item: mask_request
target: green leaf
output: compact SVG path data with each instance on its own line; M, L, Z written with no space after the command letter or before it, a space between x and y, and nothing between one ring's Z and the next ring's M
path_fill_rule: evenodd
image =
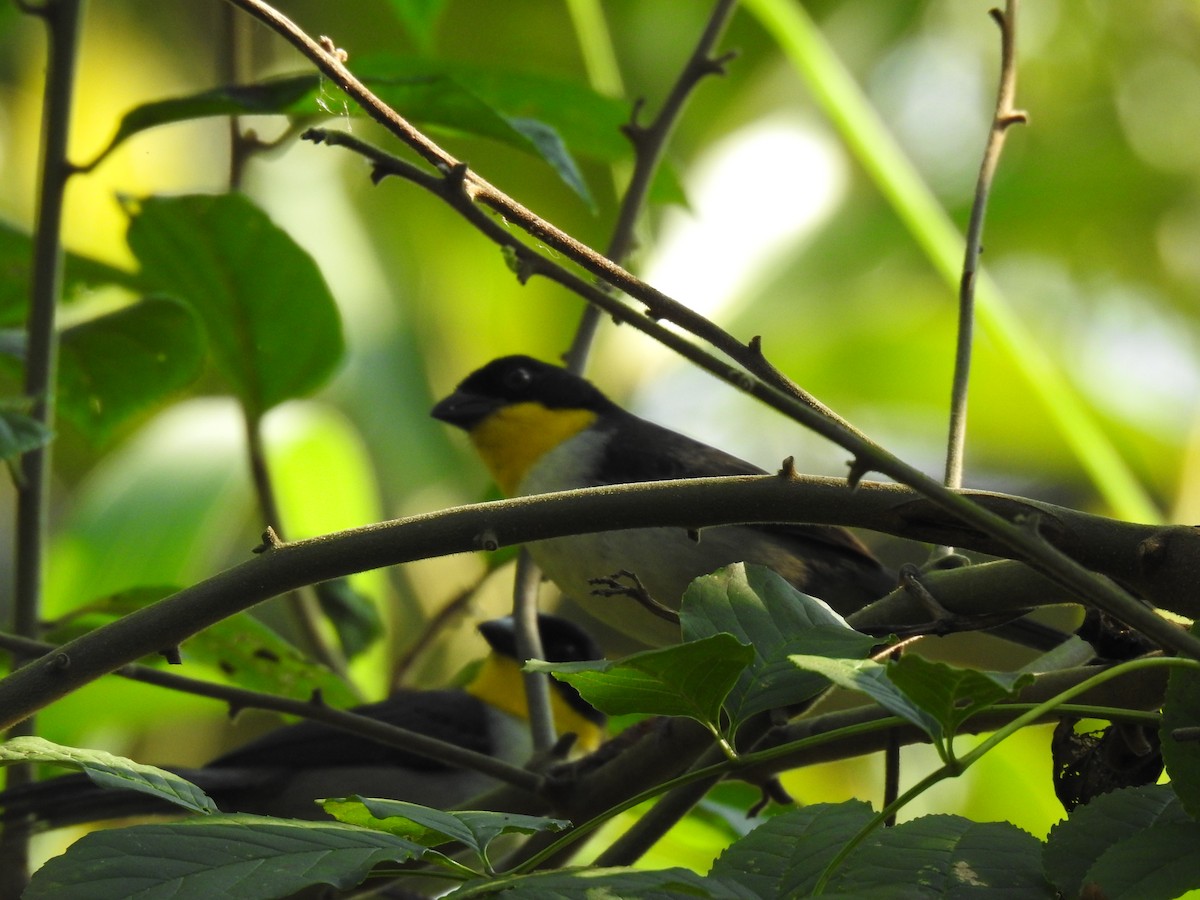
M125 113L111 141L86 168L94 168L129 138L143 131L163 125L210 117L244 114L260 114L307 110L311 105L311 98L318 81L314 74L267 79L256 84L223 86L186 96L148 102Z
M861 801L848 801L840 804L819 804L785 812L761 824L747 835L726 848L712 866L709 876L744 886L762 898L808 896L820 876L842 847L869 823L873 815L870 805Z
M1180 740L1175 737L1176 729L1200 729L1200 674L1191 668L1172 668L1170 672L1159 733L1164 765L1170 777L1175 791L1186 809L1194 816L1200 816L1200 740L1193 738ZM1200 634L1200 625L1194 623L1190 630L1193 635Z
M966 897L1022 899L1055 897L1056 893L1041 871L1041 843L1030 834L1008 823L977 823L958 816L931 815L895 826L876 830L865 844L852 853L828 885L831 895L850 894L894 898Z
M492 841L502 835L515 833L526 834L562 831L570 826L570 822L560 819L487 811L468 811L446 812L399 800L366 798L356 795L349 798L325 800L321 804L324 809L340 821L378 829L404 838L420 845L433 847L451 841L460 842L484 859Z
M96 447L107 444L119 428L135 416L146 413L193 382L203 371L205 348L200 324L192 310L177 301L163 298L152 298L64 330L61 336L58 407L62 415L74 424Z
M861 658L880 642L848 627L842 618L822 602L802 593L769 568L737 563L694 581L685 592L681 610L681 628L685 642L725 632L754 649L754 660L741 675L725 704L735 726L757 712L794 705L819 693L827 684L821 676L799 670L788 658L792 653L844 658Z
M1025 674L986 673L929 661L910 654L885 666L871 661L829 660L813 656L791 656L793 663L807 670L817 672L844 688L865 693L889 711L919 727L939 744L951 736L966 718L1010 696L1033 677Z
M81 771L100 787L126 789L153 796L194 812L205 813L217 813L217 807L202 790L174 773L101 751L67 747L33 736L22 736L0 744L0 765L19 763L47 763Z
M361 701L339 676L311 660L265 624L248 613L239 613L220 621L188 639L181 650L186 660L212 666L239 687L305 700L318 691L326 704L342 707L352 705ZM63 642L144 607L176 592L178 588L167 586L145 586L116 593L89 603L64 618L47 635L52 641Z
M1090 870L1112 850L1139 835L1161 827L1173 832L1174 827L1195 824L1169 785L1149 785L1144 787L1120 789L1100 796L1073 811L1068 819L1054 826L1048 837L1043 854L1044 870L1064 896L1077 897L1091 878ZM1188 854L1195 856L1195 842ZM1167 840L1167 846L1176 846L1174 840ZM1124 858L1119 850L1117 858Z
M1034 676L1029 673L992 673L951 666L943 663L930 661L914 654L907 654L888 665L888 678L913 702L936 718L947 733L953 735L968 718L1001 701L1011 698L1021 689L1033 682Z
M701 640L636 654L615 662L552 663L531 660L526 666L528 670L547 672L575 687L587 702L608 715L642 714L690 717L704 724L716 733L720 730L720 716L722 703L742 672L753 659L754 651L729 634L717 634Z
M88 833L60 856L54 857L35 873L23 896L27 900L117 900L163 898L174 900L210 900L214 898L271 898L289 896L308 886L325 883L344 890L359 884L376 864L405 862L423 856L425 849L400 838L339 823L297 821L244 815L220 815L165 824L143 825Z
M33 255L33 243L30 235L8 223L0 221L0 327L18 325L25 321L28 309ZM64 258L63 289L64 298L69 298L78 293L78 288L113 284L135 289L136 279L132 273L84 256L68 252Z
M496 140L545 160L590 206L593 201L571 152L610 161L630 157L631 149L618 130L628 116L627 105L603 96L580 84L544 76L500 72L463 63L391 57L356 61L353 70L379 97L421 128L432 126ZM255 85L219 87L187 96L154 101L127 112L111 142L90 165L97 165L129 137L161 125L215 116L276 113L296 117L329 116L331 109L358 116L363 112L320 76L304 74L266 80Z
M140 278L149 285L188 302L204 323L217 369L254 419L275 405L308 394L326 382L343 355L342 323L330 292L313 259L242 194L213 196L151 197L133 206L133 216L128 235L129 246L142 264Z
M1196 852L1200 843L1200 822L1190 821L1157 824L1108 848L1085 873L1082 883L1089 894L1116 900L1174 900L1200 887L1200 855Z
M576 868L518 876L510 876L464 886L446 896L461 900L477 896L507 896L524 900L641 900L679 900L683 898L707 898L711 900L762 900L748 890L737 885L701 876L687 869L675 868L656 870L641 870L625 868Z
M917 705L893 683L888 676L886 666L869 660L860 661L835 659L809 655L791 655L790 659L794 664L806 670L818 673L843 688L866 694L890 712L917 726L936 741L941 741L944 735L943 727L937 718Z

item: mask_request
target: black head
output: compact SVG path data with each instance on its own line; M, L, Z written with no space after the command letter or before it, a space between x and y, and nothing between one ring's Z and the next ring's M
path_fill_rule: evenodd
M562 618L539 613L538 620L544 658L551 662L579 662L603 659L603 653L588 633L574 623ZM521 662L516 646L515 621L509 616L481 623L477 628L496 653ZM602 724L606 717L587 703L570 684L551 678L550 685L578 714L594 723Z
M520 354L496 359L471 374L459 384L455 392L434 406L432 417L468 430L500 408L517 403L536 402L550 409L584 409L599 413L611 410L615 405L586 380L561 368Z
M602 659L604 654L588 633L576 624L563 618L546 614L539 614L538 623L545 659L551 662L565 662L588 661ZM478 629L493 650L512 659L518 659L514 618L509 616L480 623Z

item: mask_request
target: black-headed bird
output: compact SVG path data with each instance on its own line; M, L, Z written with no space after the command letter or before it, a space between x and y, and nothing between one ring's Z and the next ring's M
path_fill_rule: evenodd
M355 795L404 800L443 809L452 809L499 785L493 778L310 720L278 728L196 769L171 769L203 789L222 811L307 819L325 817L315 799ZM532 749L513 622L508 618L481 623L480 630L492 650L462 689L421 690L401 689L382 701L353 708L354 712L522 766L530 759ZM56 777L0 793L0 823L32 820L38 830L109 819L180 813L178 808L153 796L132 791L101 788L81 773ZM558 731L575 733L580 750L591 750L601 741L605 719L566 684L552 680L551 698ZM544 653L550 662L597 660L602 653L587 633L566 619L543 615L538 619Z
M747 461L626 412L586 380L558 367L524 356L509 356L492 361L470 375L432 409L433 417L464 430L505 495L521 496L593 486L674 479L767 473ZM820 598L844 616L883 596L897 585L894 577L853 534L841 527L813 524L758 524L709 527L695 535L682 528L638 528L541 540L526 545L547 578L601 620L649 645L663 645L679 641L678 628L621 597L592 598L596 579L606 579L621 571L632 572L651 598L677 610L686 587L698 577L734 562L760 563L776 571L804 593Z

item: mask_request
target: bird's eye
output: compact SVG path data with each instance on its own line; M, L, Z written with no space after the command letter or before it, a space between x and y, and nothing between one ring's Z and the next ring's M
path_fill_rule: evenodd
M506 387L514 392L520 392L530 385L533 380L533 375L527 368L521 367L512 370L505 374L504 381Z

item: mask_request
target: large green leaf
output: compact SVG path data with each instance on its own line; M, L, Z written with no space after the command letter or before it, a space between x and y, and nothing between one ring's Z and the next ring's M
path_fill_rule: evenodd
M216 367L252 416L257 417L277 404L312 392L326 382L343 355L342 325L334 301L314 260L243 195L229 194L213 196L152 197L131 205L132 219L128 234L129 245L142 265L140 277L147 285L188 302L204 322Z
M721 729L721 706L741 673L753 658L754 651L729 634L717 634L710 637L662 649L638 653L615 662L552 663L532 661L526 665L529 670L547 672L575 687L587 702L609 715L641 714L691 717L716 733Z
M1041 843L1028 833L1006 822L977 823L958 816L934 815L875 831L865 844L854 851L829 884L831 894L895 898L974 897L1005 900L1050 899L1058 896L1041 870Z
M590 204L590 195L572 154L609 162L630 157L631 149L619 130L629 116L628 104L604 96L579 83L544 75L508 72L458 62L389 56L355 61L353 70L373 91L413 124L497 140L545 160L574 191ZM150 102L127 112L110 142L90 165L97 165L130 137L157 126L213 116L274 113L296 117L328 116L331 112L360 116L363 112L319 75L302 74L269 79L253 85L219 87L194 94ZM659 189L673 198L680 194L674 184Z
M22 736L0 744L0 765L19 763L48 763L82 771L97 785L107 788L131 790L153 796L194 812L217 813L217 807L202 790L174 773L98 750L71 748L32 736Z
M205 355L204 337L199 321L189 307L168 298L151 298L67 329L61 335L58 410L95 445L104 445L129 420L149 411L194 381L202 373Z
M27 900L126 900L131 899L211 900L217 897L245 900L285 897L313 884L328 884L345 890L361 882L376 864L405 862L423 856L424 848L394 836L333 822L307 822L242 815L220 815L166 824L142 825L89 833L36 872L23 896Z
M797 668L788 658L790 654L809 654L832 657L861 658L878 644L878 640L854 631L826 604L800 592L773 571L762 566L735 564L694 581L685 593L681 610L681 629L685 640L694 640L725 632L754 649L754 661L740 676L725 705L735 726L757 712L791 706L809 698L826 688L825 678Z
M818 804L785 812L761 824L747 835L729 846L713 864L709 876L750 888L761 898L807 896L825 869L842 847L869 823L873 815L870 805L861 801L848 801L840 804Z
M1175 853L1195 858L1196 836L1187 837L1187 828L1196 824L1183 807L1169 785L1148 785L1143 787L1120 789L1100 796L1073 811L1068 819L1055 826L1048 836L1043 855L1045 871L1064 896L1077 897L1092 877L1090 873L1094 866L1107 859L1129 860L1127 842L1138 840L1134 848L1146 849L1139 836L1156 832ZM1180 838L1191 841L1190 847L1180 846ZM1106 865L1104 870L1111 874L1112 870Z

